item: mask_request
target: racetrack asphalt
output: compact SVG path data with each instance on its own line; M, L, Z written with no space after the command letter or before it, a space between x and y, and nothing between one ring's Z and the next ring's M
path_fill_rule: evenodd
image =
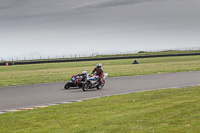
M169 88L191 86L200 84L200 71L193 71L191 72L181 72L175 73L159 74L147 75L129 76L109 78L106 79L106 83L103 89L99 90L95 89L84 92L82 89L76 88L65 90L64 86L67 81L65 82L38 84L18 86L6 87L0 87L0 112L2 111L21 108L34 106L51 104L67 102L87 99L90 98L120 94L133 93L141 91Z

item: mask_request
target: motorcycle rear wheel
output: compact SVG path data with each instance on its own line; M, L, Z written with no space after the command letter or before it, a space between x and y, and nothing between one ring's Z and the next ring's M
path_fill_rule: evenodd
M105 80L103 80L103 82L97 86L97 89L102 89L105 84Z
M65 84L67 85L64 86L65 89L69 89L71 87L71 83L69 82Z

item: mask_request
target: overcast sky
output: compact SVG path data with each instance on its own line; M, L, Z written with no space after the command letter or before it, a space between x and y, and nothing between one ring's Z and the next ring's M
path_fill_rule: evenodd
M16 58L16 55L28 54L34 52L38 52L45 55L56 55L85 53L117 51L136 51L143 50L166 49L179 48L196 47L200 47L200 0L0 0L0 58L11 57Z

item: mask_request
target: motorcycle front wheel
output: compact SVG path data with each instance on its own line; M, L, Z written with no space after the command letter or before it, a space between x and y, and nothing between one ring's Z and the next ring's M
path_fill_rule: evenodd
M83 86L82 90L83 88L83 91L87 91L89 88L90 82L86 82Z

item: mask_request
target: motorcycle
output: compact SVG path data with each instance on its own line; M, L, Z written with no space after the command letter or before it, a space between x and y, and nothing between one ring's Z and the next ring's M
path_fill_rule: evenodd
M77 87L82 88L82 87L85 82L81 80L83 79L81 78L83 77L79 76L72 75L71 77L71 81L67 82L64 87L65 89L69 89L71 87ZM74 81L78 80L77 81L77 82Z
M105 79L108 75L108 73L104 73L103 78L103 82L101 84L97 83L99 76L97 76L94 74L95 75L90 74L88 75L88 79L87 80L84 84L82 88L84 92L85 91L86 91L93 88L102 89L105 84Z

